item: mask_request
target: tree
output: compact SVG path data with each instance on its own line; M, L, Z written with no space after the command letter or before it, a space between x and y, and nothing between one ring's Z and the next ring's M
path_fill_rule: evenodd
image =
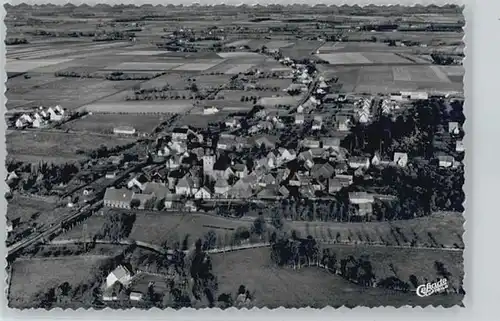
M271 213L271 223L277 230L282 229L283 225L284 225L282 217L282 214L277 210L276 210Z
M140 200L136 199L132 199L130 203L130 207L133 209L137 209L140 205L141 204Z
M216 242L217 242L217 238L216 233L212 230L211 230L207 232L204 237L203 248L204 251L209 250L215 248Z
M260 236L263 234L266 228L266 223L264 218L262 214L258 214L260 215L254 220L252 228L252 232Z

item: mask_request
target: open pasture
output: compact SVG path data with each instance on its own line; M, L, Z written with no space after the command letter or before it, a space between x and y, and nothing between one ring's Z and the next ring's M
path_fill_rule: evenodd
M118 53L118 55L127 56L152 56L164 54L168 53L168 51L162 50L164 51L156 50L130 50L132 51L127 51Z
M437 249L423 249L401 248L382 247L358 245L357 246L341 245L322 245L321 248L329 248L339 259L351 256L358 258L365 256L371 262L376 279L378 280L393 276L397 277L403 281L411 284L409 280L411 275L416 276L420 284L423 284L425 280L435 280L441 277L435 267L435 262L441 262L451 274L448 280L453 287L457 288L462 285L464 275L463 270L463 251L449 251ZM395 269L390 269L392 265Z
M87 115L81 118L66 123L62 125L62 129L68 129L72 131L97 133L112 134L114 128L120 126L129 126L135 128L138 132L145 133L149 133L163 121L164 121L171 117L164 115L143 115L121 114L101 114L97 115L93 114L94 115Z
M152 113L150 114L173 113L184 113L194 106L190 100L163 100L161 101L135 101L113 102L98 102L86 105L81 107L80 110L89 112L102 113L145 114Z
M170 63L148 62L123 62L116 65L109 66L104 69L112 71L114 70L119 71L167 71L172 69L181 65L180 63Z
M83 284L87 284L98 277L98 268L109 257L105 256L91 255L93 256L86 256L52 257L42 258L20 259L13 263L12 277L9 292L9 306L13 308L20 308L33 307L35 303L40 304L43 299L39 291L42 289L46 291L51 288L56 288L65 282L69 283L72 289ZM74 297L71 302L76 302Z
M265 58L260 53L252 52L247 52L243 51L241 52L221 52L216 54L219 56L225 59L230 59L259 58Z
M179 66L174 67L173 70L178 71L204 71L206 70L214 67L220 63L224 61L222 60L209 60L205 62L192 62L183 64Z
M137 81L109 81L101 79L75 78L59 78L59 80L45 83L23 94L15 94L11 95L11 99L20 99L34 101L36 105L32 107L54 105L60 105L64 108L72 110L124 90L133 86Z
M38 158L38 162L43 160L47 157L49 159L53 159L55 154L61 162L65 162L69 160L77 160L87 158L82 154L77 154L77 151L91 151L102 145L109 147L113 147L130 143L136 140L132 138L123 138L100 135L83 135L70 133L23 131L17 131L7 135L6 139L7 143L7 152L15 159L22 158L25 156Z
M322 308L326 306L340 307L344 305L348 307L363 306L375 307L380 306L393 306L398 307L406 305L414 305L425 306L431 304L435 305L452 306L460 302L461 297L452 295L420 298L413 293L403 293L395 291L376 288L365 288L349 282L338 276L316 267L306 267L299 270L277 267L270 261L270 248L258 248L211 255L214 273L218 276L219 288L219 293L229 292L234 295L240 285L245 285L254 298L252 305L259 307L276 308L280 307L291 308L297 308L307 306L314 308Z
M464 231L463 227L464 219L459 213L441 214L436 213L431 216L404 221L386 222L356 223L312 222L287 221L285 224L285 229L298 231L300 235L304 237L310 235L319 241L329 242L335 240L341 242L351 242L360 244L369 243L383 243L394 246L409 246L413 240L417 246L435 246L439 247L444 246L448 247L463 246L462 235Z
M205 234L212 230L217 234L217 245L230 245L231 235L238 227L242 226L249 229L253 222L227 219L220 217L190 213L182 214L151 212L137 212L134 224L132 231L128 238L158 245L166 243L171 246L176 242L182 243L185 237L188 237L190 247L199 238L203 239Z
M6 72L25 72L41 67L56 65L71 61L71 59L41 59L19 60L15 60L7 59L6 66Z

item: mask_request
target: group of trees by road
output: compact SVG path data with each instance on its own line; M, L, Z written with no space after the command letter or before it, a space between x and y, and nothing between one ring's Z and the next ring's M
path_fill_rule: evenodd
M117 242L121 240L126 239L132 230L134 222L136 218L134 213L130 214L113 212L109 213L105 216L105 221L99 230L94 237L99 240L108 240L112 242Z

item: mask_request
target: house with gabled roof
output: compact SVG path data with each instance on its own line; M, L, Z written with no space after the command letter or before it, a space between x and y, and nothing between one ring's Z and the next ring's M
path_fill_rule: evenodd
M311 170L310 171L312 177L316 179L321 179L319 178L327 179L333 176L335 172L334 168L331 164L327 163L323 163L325 164L315 164Z
M301 146L307 148L319 148L320 146L320 141L316 139L308 138L306 138L301 141Z
M353 157L349 157L348 161L349 167L353 169L364 168L369 168L370 164L370 160L368 157L352 156Z
M194 194L194 198L197 199L210 199L212 198L212 194L207 187L202 187Z
M350 192L349 195L349 199L352 204L359 204L368 203L372 203L376 200L375 199L373 195L366 192Z
M335 117L335 121L337 129L337 130L342 132L349 131L350 121L350 117L345 115L336 115Z
M295 117L294 123L297 125L303 125L305 121L305 116L302 114L296 114Z
M120 265L112 271L106 278L106 286L109 287L113 286L116 282L118 282L124 286L128 285L132 279L133 274L128 268L123 265Z
M268 173L260 178L259 182L259 186L264 187L270 185L275 185L276 183L276 179L272 174Z
M464 152L465 150L465 146L462 140L457 140L459 141L456 141L455 151L458 152Z
M193 194L193 184L194 186L193 180L187 175L180 179L175 187L175 191L177 195L182 195L189 196Z
M454 158L454 157L447 155L440 155L438 156L437 156L439 167L448 168L453 166L455 161Z
M259 147L263 145L267 148L270 149L275 148L276 144L276 139L273 137L267 135L263 135L261 136L255 137L253 140L255 145Z
M250 183L249 182L245 182L244 179L240 179L231 187L227 194L229 198L237 198L246 199L250 198L253 194L253 191Z
M135 187L139 188L142 192L145 188L147 182L148 184L149 180L145 174L141 173L133 178L127 183L127 187L130 189L134 188Z
M248 175L248 169L246 165L242 163L239 163L232 165L231 168L234 173L238 178L242 178Z
M104 196L103 201L104 206L108 207L119 208L130 209L131 205L132 198L134 194L133 192L127 189L121 188L123 189L117 189L113 187L110 187L106 189Z
M269 185L265 187L262 190L257 193L256 197L259 199L275 200L281 198L281 195L279 191L279 187L276 185Z
M279 153L278 160L281 164L285 162L288 162L294 160L296 157L296 152L293 150L289 150L285 148L281 147L278 150Z
M458 134L460 133L460 126L458 122L449 122L448 125L448 133L457 135Z
M394 154L393 163L398 166L402 167L406 167L406 166L408 162L408 157L407 153L395 152Z
M321 140L322 148L327 150L331 150L340 151L340 144L341 140L340 137L322 137Z
M155 182L148 182L143 192L145 194L151 194L155 196L158 200L163 200L170 192L169 188L164 184Z
M217 196L222 197L227 197L227 194L231 187L226 179L225 179L221 177L217 179L217 180L214 187L214 192Z
M342 174L348 171L349 167L346 162L336 162L333 167L334 167L334 170L337 175Z

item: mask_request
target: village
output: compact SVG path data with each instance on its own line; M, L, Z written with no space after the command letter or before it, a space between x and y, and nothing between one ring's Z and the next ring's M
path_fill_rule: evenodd
M461 15L454 6L437 9L409 9L403 20L413 28L382 13L364 16L332 14L338 21L303 19L302 8L290 16L270 13L261 8L246 8L245 27L234 25L232 8L217 25L192 22L187 9L174 7L181 21L173 20L166 7L153 14L151 8L102 6L100 10L70 6L37 8L41 10L61 10L60 18L71 12L71 23L82 32L43 33L25 21L24 11L38 6L9 6L13 20L7 58L7 200L8 294L11 307L43 307L144 308L221 307L337 306L365 300L369 306L419 299L418 305L428 301L414 296L420 281L447 278L450 287L439 299L443 305L455 305L463 296L462 278L464 175L463 52ZM95 24L97 32L85 30L79 19ZM414 256L428 263L424 269L412 264ZM131 19L137 11L157 18ZM31 35L27 44L19 40L21 33ZM320 9L311 7L306 15L320 14ZM112 17L113 22L101 22L99 15ZM211 22L218 14L210 13L203 17ZM364 293L350 301L349 292ZM301 284L292 297L288 288ZM418 10L438 10L430 16Z

